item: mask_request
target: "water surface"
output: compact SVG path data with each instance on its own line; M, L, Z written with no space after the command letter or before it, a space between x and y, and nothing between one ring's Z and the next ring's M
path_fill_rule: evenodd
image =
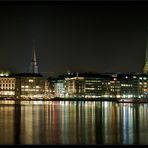
M13 101L0 101L0 144L148 144L148 104L117 103L116 102L82 101L21 101L20 103Z

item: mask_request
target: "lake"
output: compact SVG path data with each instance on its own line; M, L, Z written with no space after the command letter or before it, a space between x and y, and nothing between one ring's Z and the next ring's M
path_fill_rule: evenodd
M88 144L148 144L148 103L121 103L101 101L23 101L17 102L8 100L10 101L0 101L0 144Z

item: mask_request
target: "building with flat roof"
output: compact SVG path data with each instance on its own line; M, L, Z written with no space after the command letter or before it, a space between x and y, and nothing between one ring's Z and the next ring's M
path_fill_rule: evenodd
M11 75L7 72L0 72L0 98L6 98L4 97L9 98L14 98L15 96L15 85L16 79L14 77L10 76Z
M46 81L41 74L31 73L21 73L17 74L13 74L13 75L16 79L15 90L15 97L17 98L28 99L26 98L35 99L44 98L45 94L45 81Z

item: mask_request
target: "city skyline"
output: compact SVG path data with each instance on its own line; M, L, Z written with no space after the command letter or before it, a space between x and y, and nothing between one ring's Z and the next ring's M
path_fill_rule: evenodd
M148 24L147 16L148 12L148 2L125 2L120 3L116 2L80 2L74 2L70 3L66 2L31 2L33 3L25 2L21 3L17 2L1 2L0 9L0 13L1 20L0 29L1 33L0 37L1 41L0 47L1 51L0 58L1 60L0 65L0 69L8 70L16 72L28 72L32 56L33 40L36 40L36 49L37 61L40 72L42 73L46 72L50 74L54 72L57 75L68 70L72 71L85 72L143 72L143 66L144 68L147 35L146 28Z

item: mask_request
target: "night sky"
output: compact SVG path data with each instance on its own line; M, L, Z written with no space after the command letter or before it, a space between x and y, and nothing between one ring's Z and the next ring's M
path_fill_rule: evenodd
M48 73L49 75L54 74L56 75L61 74L68 70L82 72L96 72L100 73L109 72L142 72L145 58L146 40L146 27L148 24L148 2L99 2L67 2L0 2L0 70L8 70L14 72L29 72L29 68L32 56L33 40L35 40L36 44L37 62L38 60L39 71L43 74Z

